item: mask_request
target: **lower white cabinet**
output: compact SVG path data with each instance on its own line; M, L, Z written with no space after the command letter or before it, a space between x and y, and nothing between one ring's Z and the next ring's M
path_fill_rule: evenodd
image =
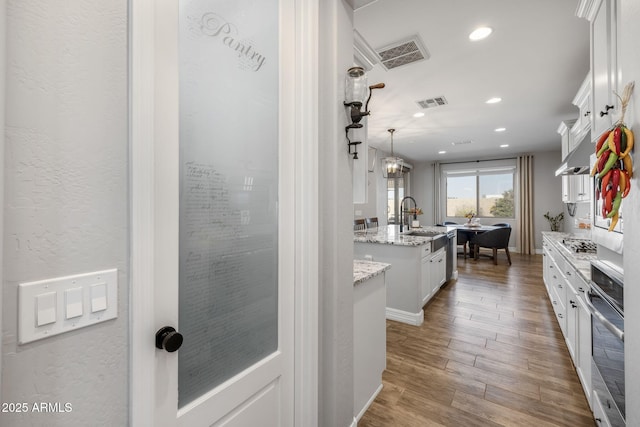
M576 294L572 286L567 282L567 302L566 311L567 323L565 336L565 340L571 357L574 362L574 365L577 371L578 365L579 354L577 350L578 340L578 333L579 315L578 306L579 302Z
M612 427L607 417L601 402L597 394L595 392L593 398L592 409L593 413L595 422L598 427Z
M569 317L573 319L572 324L572 329L568 331L568 336L571 336L574 352L572 356L576 370L581 382L588 401L591 405L592 398L591 381L591 353L592 349L591 324L591 315L585 301L587 297L586 293L588 286L584 279L574 272L569 276L571 293L568 298L572 313L568 313Z
M392 268L386 272L387 293L386 310L387 319L418 326L422 324L424 320L423 306L437 291L446 280L446 249L442 248L432 254L430 241L418 246L355 242L354 247L354 255L356 259L366 259L370 257L372 260L391 264Z
M591 376L591 316L585 301L588 285L576 270L558 251L546 236L543 240L543 279L558 322L573 362L589 404L593 406L592 399Z
M421 274L422 290L422 304L424 305L439 289L446 282L446 253L444 248L442 248L428 256L422 258L422 270Z

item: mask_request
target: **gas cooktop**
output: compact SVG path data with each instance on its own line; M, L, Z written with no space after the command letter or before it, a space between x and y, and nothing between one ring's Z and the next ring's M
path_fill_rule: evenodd
M597 251L597 245L592 241L587 239L573 238L564 238L562 241L563 245L570 251L576 253L590 253L595 254Z

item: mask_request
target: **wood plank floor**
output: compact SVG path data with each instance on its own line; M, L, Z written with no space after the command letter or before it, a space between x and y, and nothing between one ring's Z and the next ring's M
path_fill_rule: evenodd
M482 257L479 261L458 259L459 279L448 283L425 307L425 322L419 327L387 320L387 368L383 375L383 389L359 423L359 427L404 426L591 426L595 424L546 293L542 278L542 256L512 255L513 266L509 266L503 254L499 254L499 266Z

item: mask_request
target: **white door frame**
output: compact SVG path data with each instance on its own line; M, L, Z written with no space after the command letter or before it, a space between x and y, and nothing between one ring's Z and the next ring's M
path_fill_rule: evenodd
M6 75L6 36L7 32L6 19L6 0L0 0L0 33L2 36L3 43L0 43L0 141L0 237L0 241L4 242L4 163L5 141L6 130L5 126L6 102L6 93L5 89ZM3 266L4 257L3 244L0 247L0 283L4 285L5 278ZM2 339L0 339L0 403L2 400ZM0 286L0 331L2 331L3 303L2 290L5 286Z
M154 394L148 391L156 389L154 365L147 362L155 357L154 328L154 228L156 224L154 216L154 171L155 111L162 107L155 97L156 50L155 17L156 2L173 0L129 0L130 32L130 191L131 197L130 272L130 409L129 420L131 426L148 426L152 420L155 407ZM316 426L318 417L318 301L318 218L319 202L318 179L318 16L319 0L295 0L295 69L291 71L296 87L292 120L296 123L295 138L297 142L294 163L296 180L295 187L296 206L295 211L295 289L294 395L295 425Z

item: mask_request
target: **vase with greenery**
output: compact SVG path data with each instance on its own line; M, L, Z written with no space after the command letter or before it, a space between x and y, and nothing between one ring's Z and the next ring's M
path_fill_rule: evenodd
M556 232L560 230L560 226L564 218L564 213L562 212L555 216L551 216L551 215L548 211L544 216L549 222L551 230L552 231Z

